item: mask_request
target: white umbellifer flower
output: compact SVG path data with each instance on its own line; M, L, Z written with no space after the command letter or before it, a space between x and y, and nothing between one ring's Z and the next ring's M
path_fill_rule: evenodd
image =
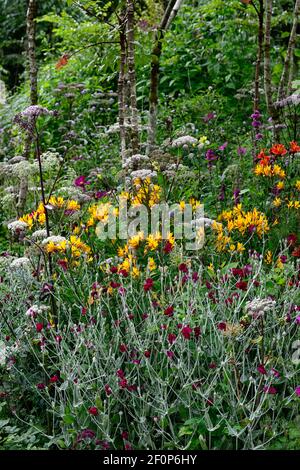
M22 221L17 220L8 224L8 229L13 233L22 232L20 231L25 231L28 226L28 224L27 223Z
M132 170L135 168L141 167L145 167L145 164L149 163L149 157L145 155L140 154L136 154L126 159L126 160L123 165L123 169Z
M30 268L31 266L29 258L25 257L19 257L21 258L17 258L11 262L10 267L13 270L26 270Z
M157 172L145 169L144 170L140 170L132 171L130 175L130 176L132 179L133 180L139 178L143 180L143 179L156 177L157 176Z
M261 316L266 312L273 309L276 305L276 300L255 298L251 301L246 302L246 309L249 313L257 318L257 317Z
M25 160L26 161L21 161L12 165L11 166L11 171L12 175L18 178L27 177L38 173L38 167L35 168L35 164L29 162Z
M189 146L196 145L198 142L199 141L195 138L191 136L187 135L188 136L183 136L176 139L172 142L171 147L173 148L177 148L185 146Z
M51 242L55 244L59 244L63 242L65 242L68 240L65 237L61 236L57 236L53 235L48 237L42 241L42 245L45 245Z
M206 227L211 227L215 221L215 220L209 218L204 217L197 219L193 221L192 220L192 225L193 225L197 228L202 227L204 225Z
M41 239L45 239L46 236L47 238L47 233L46 229L41 229L39 230L38 230L32 233L31 238L33 240Z
M35 304L34 303L25 313L25 315L29 317L34 317L39 314L43 313L44 311L48 310L48 307L43 305L39 306Z
M59 154L55 152L47 151L48 152L44 152L41 156L41 159L42 167L44 171L49 171L57 169L60 163L60 158ZM35 170L38 170L39 166L37 165L39 165L38 161L35 161L32 165L34 166Z

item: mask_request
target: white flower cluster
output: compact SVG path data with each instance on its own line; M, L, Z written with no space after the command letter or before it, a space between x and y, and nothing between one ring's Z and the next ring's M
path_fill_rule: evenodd
M263 299L258 298L254 298L252 301L248 301L246 304L246 309L249 313L250 314L256 317L262 316L264 313L268 311L273 309L276 305L276 301L267 298Z
M122 166L124 170L131 171L141 167L144 168L149 165L150 161L149 157L145 155L137 154L135 154L126 159Z
M32 233L30 238L33 240L37 240L44 239L47 237L47 233L46 229L41 229Z
M25 270L23 271L29 270L31 266L29 258L25 257L21 257L13 260L10 265L10 269L13 270L20 271Z
M176 139L171 143L171 147L174 148L178 148L180 147L187 148L187 147L196 145L198 142L198 140L192 136L186 135L187 136L182 136Z
M61 161L61 159L58 153L56 152L46 151L48 152L44 152L41 156L41 160L43 171L49 172L57 169ZM38 161L36 161L32 164L37 171L38 169Z
M197 219L193 221L192 220L192 225L195 226L196 229L202 227L204 225L206 227L211 227L215 221L215 220L209 218L204 217Z
M11 172L12 176L19 178L27 177L32 176L36 174L38 174L38 167L26 160L15 163L11 166Z
M67 241L65 237L61 236L57 236L53 235L48 237L41 241L43 246L46 245L51 242L55 244L59 244Z
M157 173L154 171L146 169L142 169L140 170L132 171L130 175L131 179L134 180L138 178L142 180L146 179L147 178L153 178L157 176Z
M32 305L25 313L25 315L32 318L32 317L36 317L38 314L42 314L44 311L48 310L48 307L43 305L39 306L40 305Z
M300 94L294 93L286 98L278 101L274 103L274 106L278 108L285 107L291 105L296 106L300 104Z
M92 198L90 196L82 192L82 190L74 186L64 186L62 187L57 189L54 194L56 196L62 196L62 197L70 199L75 200L80 203L83 203L88 201Z
M23 222L24 221L15 220L7 225L9 231L10 231L14 234L25 231L28 226L27 223Z

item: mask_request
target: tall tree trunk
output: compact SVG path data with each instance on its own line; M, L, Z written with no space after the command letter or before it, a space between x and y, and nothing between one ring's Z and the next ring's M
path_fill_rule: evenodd
M156 32L154 46L152 52L150 82L149 107L148 139L147 153L150 153L154 146L156 138L157 120L158 97L159 79L159 67L162 50L162 45L165 33L170 25L172 20L174 19L180 7L182 0L178 2L177 0L170 0L167 6L160 24Z
M176 16L180 8L182 3L183 3L183 0L177 0L174 6L168 19L167 26L166 24L166 29L168 29L171 23Z
M257 9L258 21L258 43L257 56L255 72L255 89L253 106L253 110L259 110L260 104L260 90L259 92L260 85L261 65L263 53L264 29L264 0L259 0L259 9Z
M128 75L130 90L131 124L131 141L132 153L134 154L139 152L139 141L138 118L137 100L136 93L136 79L135 64L134 21L134 0L127 0L127 33L128 55Z
M273 132L273 136L275 141L279 141L280 135L280 131L278 125L279 117L279 113L274 104L273 98L272 83L272 72L270 50L271 52L271 30L272 14L273 0L265 0L265 12L266 16L265 23L265 31L264 54L264 84L266 100L267 108L269 116L272 118Z
M125 118L125 86L126 64L126 15L123 11L119 18L119 31L120 53L120 66L118 80L118 98L119 128L121 147L121 153L122 163L124 163L126 158L126 141Z
M280 82L278 91L278 95L277 100L281 100L286 97L287 88L288 84L289 76L289 71L291 70L293 61L293 53L295 48L297 36L297 30L298 20L300 9L300 0L296 0L294 9L293 18L293 22L291 31L286 55Z
M269 115L273 118L273 110L272 87L272 75L270 55L271 43L271 30L272 12L273 0L265 0L266 6L265 34L264 53L264 84L266 100L267 108Z
M30 87L30 104L35 106L38 102L37 75L36 48L36 26L35 21L37 14L37 0L29 0L27 12L27 56ZM20 182L17 206L17 211L20 216L24 210L28 191L28 179L27 175L20 178ZM24 156L27 160L29 157L32 141L32 137L28 134L25 141Z
M30 81L30 99L32 105L36 105L38 101L37 78L37 73L36 50L36 43L35 39L36 35L36 26L35 21L37 13L37 0L29 0L27 14L27 29L28 51L29 77Z

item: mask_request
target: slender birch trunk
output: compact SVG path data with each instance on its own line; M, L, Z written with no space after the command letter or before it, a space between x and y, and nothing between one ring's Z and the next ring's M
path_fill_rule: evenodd
M132 153L134 154L139 152L139 141L138 118L137 100L136 93L136 79L135 64L134 23L134 0L127 0L127 34L128 56L128 76L130 91L130 104L131 110L130 114L131 120L131 141Z
M266 10L265 31L264 54L264 84L266 100L267 108L269 115L273 118L273 110L272 87L272 75L270 55L271 43L271 30L272 12L273 0L265 0Z
M124 11L119 18L119 31L120 53L120 65L118 81L118 99L119 125L121 152L122 163L124 163L126 158L126 141L125 118L125 85L126 63L126 16Z
M31 105L36 105L38 101L37 74L38 73L36 58L36 26L35 21L37 14L37 0L29 0L27 12L27 51L28 65L30 88L30 101ZM28 176L24 176L20 178L20 182L17 206L17 211L20 216L24 209L28 191ZM24 157L28 159L32 142L32 138L28 135L25 140Z
M28 8L27 13L27 29L28 51L29 77L30 81L30 100L32 105L36 105L38 101L37 77L37 73L36 50L36 26L35 21L37 13L37 0L29 0Z
M181 5L182 1L170 0L167 6L162 19L155 36L155 42L152 51L150 82L149 107L148 139L147 153L150 153L154 146L156 138L157 120L158 97L159 79L159 69L160 59L162 52L162 46L165 33L170 25L172 20L174 19Z
M280 82L278 91L278 95L277 100L281 100L286 97L287 88L289 79L289 71L292 70L293 64L293 55L296 43L297 36L297 32L298 20L300 9L300 0L296 0L294 9L293 18L293 22L291 31L286 55Z
M177 14L180 8L183 1L184 0L177 0L172 10L167 23L166 28L167 29L168 29L172 21L173 21Z
M279 141L280 135L280 131L277 125L279 120L279 113L274 104L273 98L272 83L272 71L270 54L271 48L271 30L272 14L273 0L266 0L265 7L266 18L265 21L265 31L264 54L264 84L266 100L267 108L269 115L272 119L273 131L273 136L275 141Z
M263 54L264 29L264 0L259 0L259 9L257 10L258 20L258 43L257 56L255 74L255 89L253 107L253 111L258 110L260 106L260 93L259 89L260 85L261 65Z

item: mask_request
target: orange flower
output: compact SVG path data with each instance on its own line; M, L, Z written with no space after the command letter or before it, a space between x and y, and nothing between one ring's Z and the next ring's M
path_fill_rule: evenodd
M257 159L260 160L260 165L265 166L267 166L268 165L270 160L270 156L267 156L264 151L263 149L257 156Z
M283 155L287 154L287 151L284 145L282 144L275 144L270 150L271 153L275 155L279 155L283 156Z
M58 70L62 68L67 65L67 64L69 60L69 56L68 54L64 54L59 60L56 64L55 67Z
M270 160L270 156L266 156L260 160L260 165L265 166L269 165Z
M300 147L297 143L296 141L291 141L290 144L290 153L295 153L300 152Z

